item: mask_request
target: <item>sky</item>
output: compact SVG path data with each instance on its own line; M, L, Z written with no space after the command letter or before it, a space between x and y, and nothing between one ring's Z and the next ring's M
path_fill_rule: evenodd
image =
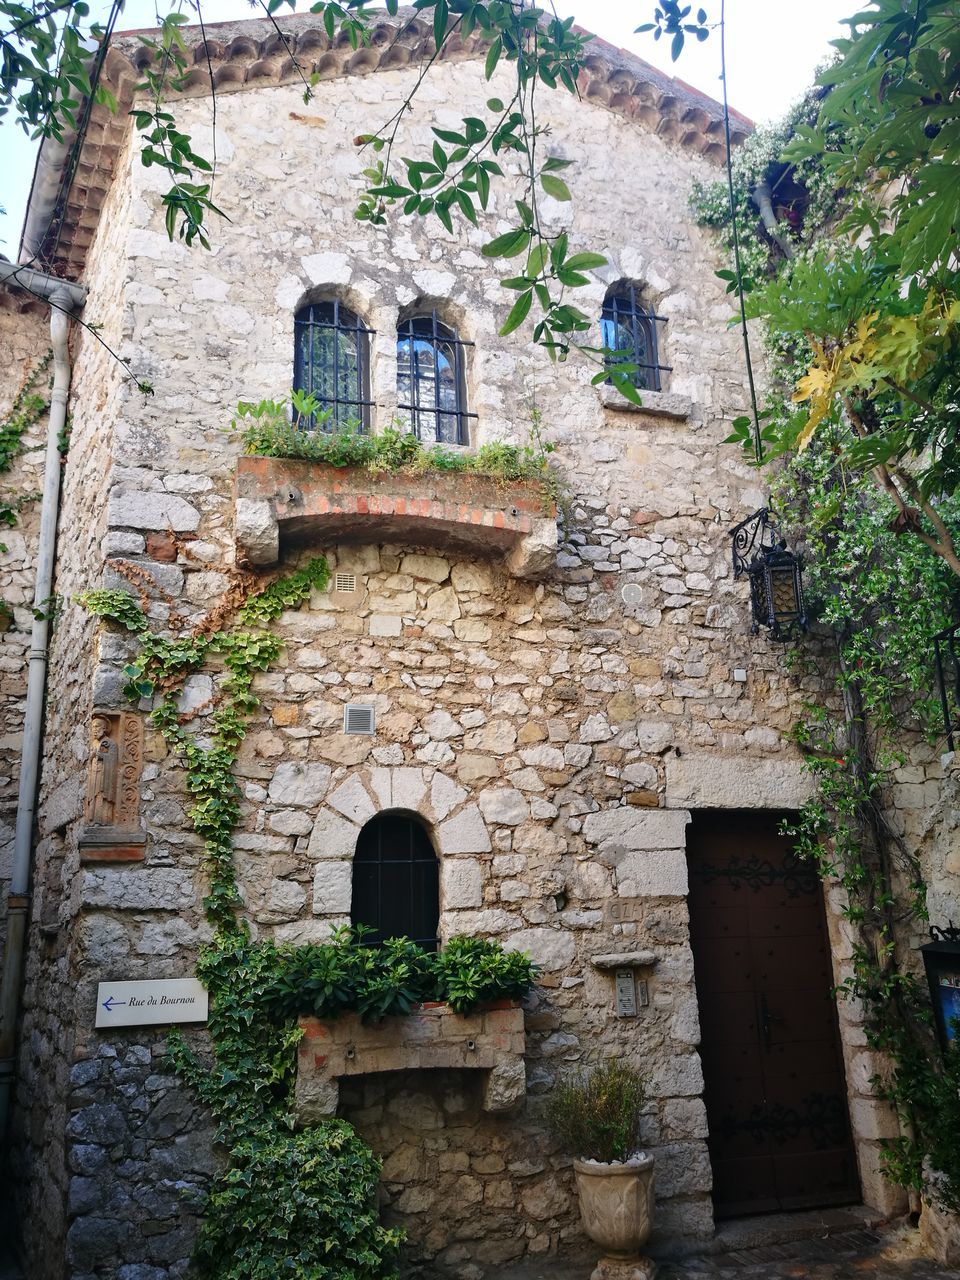
M777 121L812 81L816 67L830 54L830 41L846 33L840 21L859 7L850 0L726 0L728 87L730 104L760 124ZM650 19L656 0L554 0L561 16L573 15L579 23L615 45L635 53L668 74L677 76L716 99L720 97L720 45L716 34L701 44L689 40L678 62L671 63L666 41L655 42L651 33L634 34L634 28ZM32 177L36 147L11 121L0 122L0 201L7 214L0 214L0 253L13 260L17 255L24 212ZM203 0L204 21L209 22L255 16L261 9L245 0ZM156 0L128 0L117 30L143 28L155 25ZM720 0L695 0L706 9L709 23L718 19ZM107 12L107 0L92 0L93 16ZM310 0L304 0L297 9L307 8Z

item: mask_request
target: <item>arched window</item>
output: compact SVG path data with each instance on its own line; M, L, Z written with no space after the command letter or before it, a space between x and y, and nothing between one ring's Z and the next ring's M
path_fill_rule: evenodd
M439 864L425 828L414 818L398 812L378 815L366 824L359 836L354 857L351 920L354 925L366 925L374 932L365 936L368 942L378 943L392 937L407 937L427 949L436 949L439 918Z
M423 442L465 445L469 443L468 419L476 415L466 413L466 393L464 348L468 345L460 340L456 331L440 322L435 310L428 315L412 316L398 326L397 360L398 366L398 417Z
M606 298L601 315L602 346L609 352L618 353L606 357L608 364L629 363L638 366L628 376L633 385L641 389L656 391L661 389L661 373L669 371L668 367L660 364L658 355L657 324L666 322L642 305L634 285L620 286Z
M295 342L294 385L297 389L312 393L331 414L323 425L328 430L357 423L363 431L369 429L369 340L371 333L356 314L335 300L309 304L301 308L295 315Z

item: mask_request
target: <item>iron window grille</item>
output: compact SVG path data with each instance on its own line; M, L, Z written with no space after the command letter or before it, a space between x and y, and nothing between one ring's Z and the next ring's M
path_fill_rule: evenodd
M394 937L406 937L428 950L436 950L439 919L439 863L425 828L414 818L396 812L379 815L366 824L359 835L354 857L351 920L354 925L362 925L373 931L365 935L365 941L377 944Z
M631 383L640 390L660 391L662 384L661 374L671 372L673 367L659 363L657 325L666 325L666 319L645 308L639 300L634 286L629 286L607 297L602 309L600 325L606 365L629 363L637 367L627 375Z
M398 417L423 442L456 445L469 445L469 420L477 416L466 409L465 348L474 345L460 339L455 331L442 323L435 310L429 314L411 317L399 325L397 348L398 380Z
M948 750L955 751L955 736L960 730L960 623L937 633L933 638L936 673Z
M367 328L356 314L336 300L309 304L298 311L294 320L295 337L294 386L299 390L313 394L330 415L325 421L308 423L311 428L318 426L327 431L358 424L361 431L369 431L371 403L369 392L369 348L373 331Z

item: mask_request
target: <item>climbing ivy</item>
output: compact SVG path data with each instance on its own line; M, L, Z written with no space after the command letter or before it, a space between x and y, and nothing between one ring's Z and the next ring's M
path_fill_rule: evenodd
M958 591L955 574L937 547L960 531L960 497L937 494L934 507L904 514L895 494L877 485L878 457L849 447L849 423L827 420L799 455L782 441L797 440L811 413L795 391L816 360L809 313L790 327L768 309L765 336L771 387L760 416L766 461L779 456L779 469L769 477L772 501L805 555L807 592L815 642L798 644L791 657L799 687L813 691L792 734L817 785L815 796L786 829L828 883L840 885L853 943L841 994L862 1004L867 1042L882 1054L885 1065L873 1083L875 1094L897 1108L903 1136L883 1143L886 1173L900 1185L922 1189L925 1167L943 1175L926 1189L949 1208L960 1209L960 1058L942 1059L934 1036L929 1001L911 944L926 926L925 885L918 860L889 816L894 771L909 763L908 743L935 742L938 728L931 636L957 618ZM816 113L817 100L809 96L781 127L749 140L733 161L745 268L739 281L731 269L720 273L730 290L775 297L785 277L808 272L815 287L818 256L831 243L848 195L835 189L828 157L806 158L791 169L783 150ZM792 207L780 208L779 242L764 227L750 195L761 181L782 185L797 197ZM729 200L721 189L696 189L692 203L702 220L729 237ZM738 419L728 443L749 442L752 423ZM850 413L865 412L859 400Z
M46 412L49 407L49 400L37 389L49 367L53 353L48 351L27 376L20 387L6 416L0 423L0 475L9 472L16 458L22 451L24 437ZM35 495L21 495L15 498L7 496L0 498L0 526L11 528L17 524L19 513L25 503L32 501ZM0 543L0 554L7 551L6 545Z
M193 826L202 839L210 887L203 908L215 932L213 943L202 949L196 972L209 991L210 1058L190 1047L176 1029L167 1036L173 1066L215 1117L218 1139L229 1153L228 1163L198 1206L204 1215L195 1260L203 1280L272 1280L285 1273L309 1280L394 1280L400 1235L379 1225L375 1195L380 1164L347 1123L335 1119L303 1133L293 1130L292 1097L298 1029L294 1021L269 1018L263 994L276 983L276 949L270 944L253 944L239 910L241 904L232 857L232 833L241 815L234 769L247 718L258 706L252 680L279 657L281 641L261 628L328 583L327 561L320 558L241 601L235 612L237 627L166 637L155 632L136 597L123 590L93 590L81 597L88 610L128 631L139 642L136 656L125 669L127 694L133 702L154 698L150 721L185 765ZM225 666L204 740L191 735L177 701L188 676L214 656Z
M203 1219L195 1259L200 1280L273 1280L285 1274L300 1280L396 1280L401 1232L380 1226L376 1195L380 1163L347 1122L333 1118L304 1131L295 1130L292 1103L299 1013L334 1014L349 1007L368 1020L410 1011L417 1000L445 999L460 1013L490 999L523 997L531 987L535 971L526 955L506 955L496 942L453 938L440 956L427 954L407 940L393 940L380 950L368 947L350 930L338 931L328 945L287 946L252 941L243 916L232 855L232 834L240 819L240 798L234 770L247 719L259 705L252 680L280 657L282 641L263 628L328 584L326 559L318 558L251 595L240 580L233 595L189 634L162 635L153 630L142 601L125 590L90 590L80 600L92 613L121 627L137 640L137 653L125 669L127 695L134 704L153 699L150 721L185 765L191 822L202 840L209 887L203 909L214 930L213 942L201 949L196 973L209 992L210 1055L193 1049L176 1028L167 1035L171 1063L212 1114L229 1162L199 1204ZM225 667L202 739L189 730L196 712L182 712L178 703L187 678L214 657ZM222 625L231 610L235 626Z

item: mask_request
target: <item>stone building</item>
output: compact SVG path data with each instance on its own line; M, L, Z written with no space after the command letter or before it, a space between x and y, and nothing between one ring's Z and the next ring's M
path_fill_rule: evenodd
M687 213L691 183L716 176L724 145L719 106L628 55L597 45L576 98L558 92L541 103L555 154L574 160L572 205L543 200L550 225L609 258L581 296L599 319L616 303L638 328L652 367L637 408L577 360L552 366L524 332L498 337L509 304L480 247L508 225L509 181L477 228L395 218L383 229L353 221L361 181L352 138L394 112L430 39L416 19L384 20L369 48L341 47L309 15L279 20L287 42L258 21L188 32L195 65L175 111L201 151L212 152L211 70L216 84L216 202L230 213L207 253L166 239L158 170L143 168L128 116L142 48L121 37L106 62L121 113L95 108L84 138L42 155L24 245L35 267L85 285L84 328L71 330L70 445L63 467L52 639L10 1150L22 1250L35 1280L150 1280L185 1275L196 1227L183 1193L203 1184L216 1162L209 1119L163 1065L163 1028L95 1029L99 982L190 977L205 939L204 878L180 763L122 693L132 646L75 602L90 586L125 586L145 597L158 627L176 615L189 627L229 592L239 558L265 577L324 553L331 586L276 622L284 657L255 681L259 698L238 762L244 814L233 843L245 908L257 936L311 941L351 918L357 843L397 829L438 865L438 936L485 935L530 953L542 971L497 1097L498 1054L465 1071L371 1042L375 1070L343 1067L338 1106L383 1157L384 1214L407 1229L411 1257L470 1280L495 1265L582 1244L568 1159L545 1136L541 1106L558 1074L619 1054L651 1079L644 1140L657 1159L657 1239L687 1248L714 1232L715 1210L738 1213L862 1200L886 1214L902 1203L879 1175L878 1140L895 1132L893 1115L870 1095L876 1065L855 1008L829 997L851 953L836 897L792 867L776 829L810 792L788 731L817 681L788 674L778 646L750 632L746 589L732 578L729 529L765 502L758 478L722 440L746 405L743 359L710 236ZM570 497L560 520L528 490L452 474L402 478L245 457L225 432L238 403L288 395L301 334L300 379L332 330L365 365L343 396L374 432L400 420L456 445L526 441L535 414ZM14 806L38 515L29 505L2 558L3 594L16 608L1 644L5 828ZM481 51L469 41L439 63L401 136L405 148L429 146L431 126L456 127L464 104L485 96ZM6 405L46 344L46 309L9 284L2 290ZM930 824L948 825L938 770L919 757L901 775L907 829L918 844ZM762 1071L778 1075L795 1122L788 1140L756 1105ZM215 705L216 671L190 677L181 710L199 734ZM11 477L24 493L39 489L41 420ZM956 869L941 853L929 876L945 915L956 905ZM315 99L305 107L290 51L322 75ZM803 1021L791 1040L777 1035L788 995ZM429 384L412 357L425 350L445 376ZM155 389L145 398L114 352Z

